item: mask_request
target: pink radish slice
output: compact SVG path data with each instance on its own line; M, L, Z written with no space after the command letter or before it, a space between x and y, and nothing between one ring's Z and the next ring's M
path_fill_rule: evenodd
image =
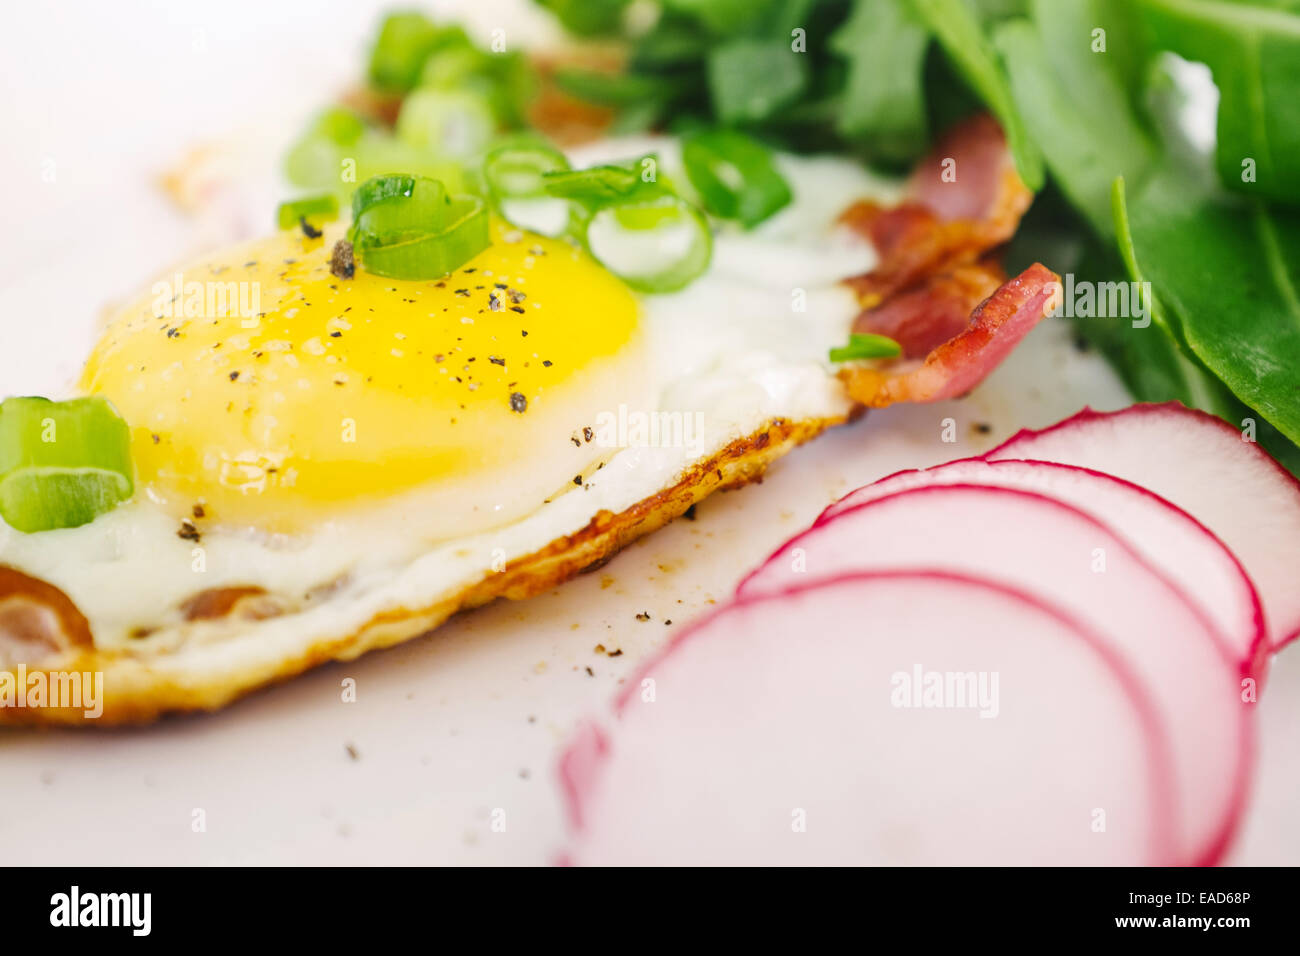
M1039 492L1068 503L1117 530L1160 572L1177 584L1215 626L1246 674L1262 681L1267 669L1268 651L1262 608L1254 586L1234 554L1210 531L1183 510L1155 494L1119 478L1070 465L1010 460L963 459L928 469L900 472L857 489L828 507L817 520L819 524L852 507L909 488L942 484L973 484L1017 488Z
M560 769L576 833L565 859L576 864L1028 864L1150 864L1170 861L1168 752L1141 687L1087 630L1030 596L971 578L940 573L860 574L727 605L683 633L629 685L607 729L585 725L562 759ZM955 695L912 698L910 683L919 673L923 690L929 675L970 675L976 691L983 676L987 719Z
M1255 584L1263 604L1271 649L1276 650L1300 633L1300 587L1296 586L1295 564L1300 554L1300 484L1256 443L1244 441L1241 433L1218 418L1174 403L1137 405L1116 412L1102 413L1087 409L1043 431L1022 431L984 456L988 459L1034 459L1077 465L1111 474L1145 487L1189 512L1222 539L1238 557Z
M1218 859L1234 831L1243 805L1253 752L1253 706L1242 702L1239 667L1225 656L1211 627L1190 600L1101 522L1054 498L1011 488L962 485L935 485L903 491L854 507L792 539L738 587L740 598L779 591L804 579L832 577L846 572L884 569L937 568L979 576L1029 590L1092 627L1114 655L1124 660L1145 687L1172 747L1178 798L1175 826L1182 863L1209 863ZM953 609L954 624L961 622L961 609Z

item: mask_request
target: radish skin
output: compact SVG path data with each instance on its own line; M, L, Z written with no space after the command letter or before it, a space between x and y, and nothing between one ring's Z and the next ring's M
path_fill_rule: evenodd
M825 578L852 571L939 568L986 577L1006 585L1028 589L1089 626L1146 686L1173 751L1179 801L1176 813L1181 864L1209 864L1219 860L1235 832L1244 806L1254 750L1253 704L1243 703L1239 663L1192 601L1103 523L1052 497L1008 487L937 484L901 491L849 508L789 541L737 587L741 599L780 590L804 578Z
M1257 588L1263 605L1271 650L1276 651L1300 634L1300 593L1294 569L1300 553L1300 483L1256 443L1244 440L1242 433L1215 416L1174 403L1137 405L1115 412L1098 412L1089 408L1042 431L1024 430L983 456L988 460L1013 459L1049 461L1075 465L1111 474L1146 488L1187 511L1212 531L1236 554Z
M1253 677L1261 686L1267 674L1269 650L1263 610L1256 589L1236 556L1215 534L1181 508L1150 491L1125 480L1077 466L1057 463L967 458L926 469L899 472L854 490L825 509L814 524L820 524L859 504L914 487L948 484L972 484L1023 489L1055 497L1115 529L1157 569L1180 587L1211 621L1240 663L1242 677Z

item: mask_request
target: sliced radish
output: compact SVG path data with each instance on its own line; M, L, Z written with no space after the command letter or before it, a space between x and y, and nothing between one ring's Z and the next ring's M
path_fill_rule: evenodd
M1141 686L1088 630L1026 594L955 574L861 574L730 604L684 632L629 685L607 730L585 726L560 764L576 834L565 859L576 864L1027 864L1157 864L1171 862L1169 756ZM983 675L984 706L958 706L957 685L977 688ZM947 694L923 694L931 677L952 684Z
M1143 683L1171 743L1179 800L1175 818L1182 863L1211 863L1219 858L1235 828L1243 805L1253 752L1253 705L1241 702L1240 670L1234 658L1227 657L1215 631L1191 601L1104 524L1056 498L1010 488L964 485L934 485L903 491L846 510L789 541L737 589L740 597L777 592L807 578L826 578L853 571L936 568L982 576L1035 593L1090 626ZM951 622L959 626L965 613L954 608Z
M1212 622L1240 662L1243 674L1262 680L1267 670L1268 649L1262 608L1256 590L1233 552L1212 532L1185 511L1157 495L1120 478L1071 465L1011 460L964 459L927 469L900 472L859 488L828 507L817 520L819 524L854 506L909 488L940 484L974 484L1034 490L1066 502L1115 529L1157 569L1182 589Z
M1033 459L1073 464L1112 474L1145 487L1189 512L1222 539L1243 563L1260 594L1272 651L1277 649L1300 634L1300 587L1296 586L1295 564L1300 554L1300 483L1255 443L1244 440L1242 434L1219 418L1174 403L1137 405L1116 412L1102 413L1087 409L1043 431L1023 431L985 455L985 459Z

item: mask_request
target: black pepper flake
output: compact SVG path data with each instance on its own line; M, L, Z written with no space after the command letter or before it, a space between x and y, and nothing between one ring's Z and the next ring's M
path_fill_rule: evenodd
M151 433L151 437L152 441L155 445L160 443L161 439L157 433Z
M303 233L307 238L314 239L319 238L323 235L322 231L312 226L307 220L305 216L299 216L299 223Z
M527 407L527 399L522 393L514 392L510 396L510 406L512 410L518 413L522 413L526 411Z
M175 327L168 327L166 330L166 336L169 338L175 338L179 337L180 333L179 329Z
M177 532L177 536L184 540L196 542L200 541L201 535L191 519L185 518L180 522L180 527Z
M583 428L583 437L586 442L589 443L593 440L594 434L593 429L588 426Z
M989 424L980 422L982 423L975 423L974 427L975 431L981 434L989 434L992 430L992 426Z
M588 666L584 669L589 677L595 677L594 672L590 666Z
M521 314L525 314L525 310L520 306L515 305L510 307L511 311Z
M583 482L581 473L574 476L573 480L573 484L577 486L581 486Z
M229 377L230 381L234 381L238 379L240 372L237 370L229 373Z
M544 360L542 364L546 367L551 367L553 363L549 360Z
M522 330L521 328L521 336L526 338L529 334L527 330Z
M329 333L330 337L337 338L341 337L342 332L336 330Z
M496 365L504 367L506 364L504 358L494 355L489 355L489 362Z
M350 279L354 277L355 271L355 264L352 244L346 240L339 240L333 248L330 265L330 272L339 278Z
M192 514L195 519L201 519L206 516L205 507L201 504L197 503L192 506Z
M622 649L617 649L610 652L606 655L611 658L620 656L624 653Z
M470 292L468 288L464 288L454 290L454 294L458 296L465 297L470 297Z
M643 611L636 614L636 619L639 621L648 621L652 618L649 613Z

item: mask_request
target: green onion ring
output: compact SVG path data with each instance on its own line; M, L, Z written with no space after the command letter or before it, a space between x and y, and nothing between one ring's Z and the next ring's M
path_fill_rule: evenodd
M608 204L596 210L587 225L586 239L589 252L604 266L635 290L650 293L674 292L684 287L707 270L712 254L712 235L706 218L696 207L663 188L646 188L638 191L621 201Z
M277 219L278 227L283 230L298 227L301 218L318 222L337 219L339 210L337 196L330 194L323 195L308 197L279 204L277 211Z
M575 219L568 200L553 196L547 190L546 174L569 171L569 163L563 153L547 145L533 142L504 144L490 152L484 162L483 175L490 196L499 214L511 225L553 237L572 231Z
M441 278L463 265L490 245L488 207L479 197L462 196L451 199L444 207L445 212L440 222L432 223L423 231L406 230L392 235L392 239L354 227L354 252L366 270L375 274L398 279L419 280Z
M59 402L37 397L14 397L0 403L0 517L13 528L26 533L81 526L133 496L133 473L128 426L108 401L98 396Z
M842 362L863 359L890 358L899 357L902 353L901 345L893 339L882 335L867 333L850 333L848 345L831 348L829 352L830 362Z
M688 178L711 213L722 218L738 220L747 229L754 227L791 202L793 196L789 185L774 164L771 151L753 138L734 130L716 129L694 134L685 140L682 147L683 164Z

